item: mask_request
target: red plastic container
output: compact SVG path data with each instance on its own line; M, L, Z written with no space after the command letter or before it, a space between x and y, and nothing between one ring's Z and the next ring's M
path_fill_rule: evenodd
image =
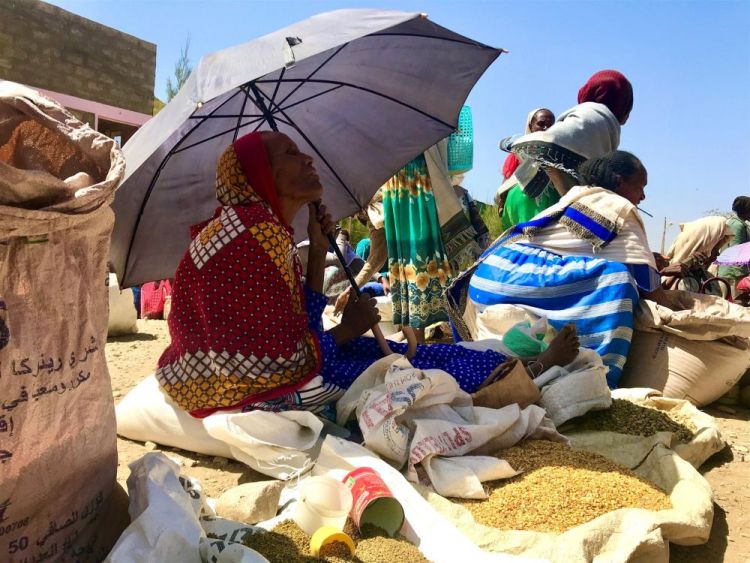
M371 525L382 529L391 537L395 536L401 528L404 522L404 513L403 508L376 471L368 467L361 467L350 472L343 480L352 493L353 503L350 515L360 531L364 525Z

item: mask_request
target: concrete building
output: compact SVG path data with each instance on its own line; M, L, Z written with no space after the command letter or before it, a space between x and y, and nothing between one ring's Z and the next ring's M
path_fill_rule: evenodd
M135 131L153 115L156 45L87 19L39 0L0 0L0 78L21 83L38 90L59 102L92 127L124 144Z

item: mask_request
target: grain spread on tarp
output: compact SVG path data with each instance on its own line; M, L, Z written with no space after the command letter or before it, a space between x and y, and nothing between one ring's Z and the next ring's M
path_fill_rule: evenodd
M522 530L546 532L561 532L590 521L606 513L623 508L639 508L655 511L672 508L667 494L628 469L592 452L573 449L562 443L532 440L502 451L496 454L524 473L514 478L489 483L489 498L484 500L454 499L454 501L468 509L478 523L504 530Z
M356 544L356 553L347 557L338 556L316 557L310 554L310 537L293 520L285 520L276 525L272 531L255 533L246 537L243 543L264 556L272 563L381 563L387 561L395 561L401 563L419 563L428 561L421 553L418 548L402 537L392 538L378 536L362 538L351 520L348 520L344 531L350 535Z
M621 399L614 399L610 408L596 411L591 411L585 415L569 422L560 429L563 434L567 431L586 430L607 431L647 437L660 432L672 432L680 443L689 443L695 436L696 428L690 417L674 409L670 410L664 410L634 403L630 401Z

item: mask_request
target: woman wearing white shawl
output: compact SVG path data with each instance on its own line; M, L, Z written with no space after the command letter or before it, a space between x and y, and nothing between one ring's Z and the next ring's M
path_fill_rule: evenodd
M579 170L584 185L574 187L556 204L530 221L517 225L497 241L483 256L474 268L456 280L448 291L451 317L457 332L464 339L473 340L477 318L489 307L508 304L517 305L535 316L544 317L558 330L568 323L574 323L582 346L596 350L610 370L607 377L610 387L616 387L629 352L633 323L633 314L641 293L668 307L636 204L643 200L647 177L645 169L637 158L623 151L615 151L602 157L587 161Z
M509 189L517 185L523 190L524 194L540 203L545 194L553 187L562 195L579 181L577 168L585 160L602 156L618 148L620 140L620 127L628 120L633 104L633 89L627 78L617 71L606 70L595 73L579 91L578 98L579 104L560 115L557 122L545 131L529 133L519 138L509 138L501 141L500 146L516 155L522 161L512 177L507 180L500 189ZM504 227L509 228L515 224L529 220L529 216L512 217L509 210L508 218L504 218ZM545 207L537 207L540 212Z
M687 290L695 292L699 291L701 284L710 277L706 270L706 266L710 265L715 259L722 247L730 241L732 234L727 218L720 216L709 216L691 222L680 224L680 233L666 255L671 264L688 264L692 266L685 278L665 277L664 283L666 287ZM722 294L719 288L717 295Z

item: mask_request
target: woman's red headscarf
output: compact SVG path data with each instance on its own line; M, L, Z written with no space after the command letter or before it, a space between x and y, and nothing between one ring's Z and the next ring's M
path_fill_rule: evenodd
M229 147L225 151L220 160L219 167L221 172L222 162L229 160L238 163L247 182L218 182L218 176L216 190L217 198L222 205L240 205L252 202L261 202L267 205L277 218L288 228L282 213L273 177L273 172L263 140L261 132L254 132L246 135L238 139Z
M171 312L168 321L172 342L160 358L156 375L163 389L180 407L197 417L204 417L218 410L239 409L248 404L271 400L300 388L316 374L320 367L319 341L309 326L301 280L301 268L290 229L282 216L271 167L261 134L253 133L237 140L224 151L217 166L216 194L220 204L212 219L192 228L193 240L176 271Z
M633 106L633 92L632 85L623 74L615 70L603 70L594 74L578 92L578 103L595 102L603 104L609 108L617 119L621 121L629 114Z

